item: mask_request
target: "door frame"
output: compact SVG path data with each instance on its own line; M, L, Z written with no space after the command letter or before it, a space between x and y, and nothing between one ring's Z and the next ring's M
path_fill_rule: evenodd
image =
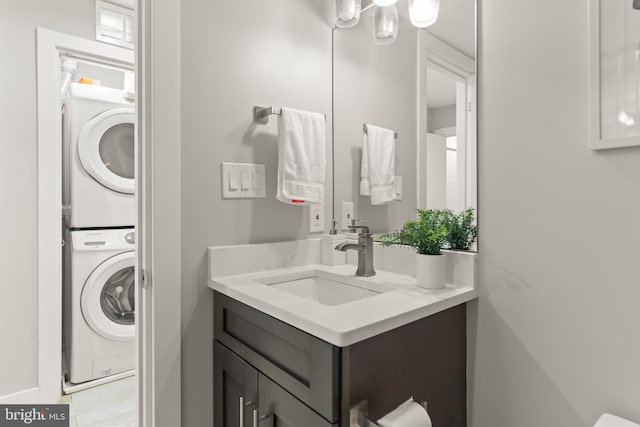
M37 275L38 297L38 382L36 387L22 393L3 398L3 402L12 403L36 402L41 403L57 403L61 397L62 371L62 238L62 126L61 122L60 55L73 55L111 64L119 64L126 68L133 68L134 56L132 51L37 27L37 176Z
M138 353L139 427L173 427L181 425L181 266L180 145L180 0L137 0L137 31L136 70L137 100L136 189L138 212L137 225L137 266L139 287L136 324L140 346Z
M158 28L167 22L174 24L179 11L179 0L138 0L139 48L137 52L37 27L37 104L38 126L37 138L38 202L38 386L2 398L2 403L57 403L61 395L62 325L62 238L61 229L62 207L62 131L60 105L60 53L64 52L130 68L135 63L138 96L136 114L138 125L136 151L136 203L138 207L136 222L138 238L136 253L138 312L136 326L136 350L138 381L139 427L180 426L180 205L174 201L180 200L179 53L179 25ZM162 35L175 38L173 43L161 44ZM144 272L144 284L140 280Z
M467 207L472 207L477 214L477 172L476 159L477 155L476 124L477 107L476 102L476 61L458 50L425 31L419 31L418 35L417 110L417 170L418 175L417 192L418 208L426 208L426 173L425 164L427 132L427 68L435 69L455 79L457 88L456 113L457 120L456 129L458 141L465 141L459 148L459 154L464 159L459 167L463 169L465 177L459 196L463 198Z
M138 50L133 51L41 28L37 29L37 176L38 326L38 384L34 388L3 397L1 403L58 403L61 394L62 306L61 284L62 280L61 216L62 212L62 133L60 105L60 52L70 53L113 64L117 62L129 69L135 62L137 92L136 113L136 201L137 209L136 282L137 290L136 347L139 427L173 427L181 424L180 350L181 346L180 283L180 183L179 0L137 0L138 14Z

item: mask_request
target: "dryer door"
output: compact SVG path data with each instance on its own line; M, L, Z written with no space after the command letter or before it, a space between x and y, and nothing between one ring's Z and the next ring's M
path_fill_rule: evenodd
M135 275L134 266L135 258L134 251L129 251L114 256L106 260L95 269L88 278L83 288L81 298L81 308L84 319L94 332L107 339L121 341L133 340L135 336Z
M80 132L77 145L79 158L83 167L88 174L101 184L107 188L120 193L133 194L135 186L134 175L134 120L135 116L133 108L115 108L104 112L96 116L84 124Z

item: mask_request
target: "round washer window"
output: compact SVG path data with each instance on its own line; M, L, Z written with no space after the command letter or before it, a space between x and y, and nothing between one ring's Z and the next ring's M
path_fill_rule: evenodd
M134 282L135 278L134 267L131 266L121 269L112 275L105 283L101 291L100 302L101 308L106 317L113 322L123 325L131 325L135 324L135 289Z
M100 139L99 148L100 157L104 165L113 173L121 177L129 179L134 179L134 126L130 123L122 123L111 127L105 131Z

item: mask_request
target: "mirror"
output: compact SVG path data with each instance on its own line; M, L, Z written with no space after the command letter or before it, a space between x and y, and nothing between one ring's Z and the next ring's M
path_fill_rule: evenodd
M590 0L589 6L590 22L590 128L591 148L595 150L602 149L627 147L640 145L640 1L631 2L624 0Z
M338 222L338 229L343 229L343 202L354 202L354 217L363 220L375 234L401 228L405 221L415 217L417 208L442 209L448 208L457 212L470 207L477 209L476 184L476 129L475 0L450 0L441 3L438 21L426 30L413 27L409 21L407 0L400 0L396 5L400 16L397 39L391 44L379 45L374 42L373 27L374 5L363 12L357 27L333 29L333 40L334 205L334 216ZM395 141L395 200L381 205L372 205L370 196L362 196L360 187L364 123L390 129L397 133Z

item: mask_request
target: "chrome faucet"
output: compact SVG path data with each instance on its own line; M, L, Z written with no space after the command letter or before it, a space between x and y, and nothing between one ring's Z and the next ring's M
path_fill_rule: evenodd
M376 275L373 263L373 239L368 226L355 224L360 220L353 219L349 229L351 232L355 232L359 229L361 230L358 235L358 244L348 243L344 243L338 244L334 249L345 252L348 250L354 250L358 251L358 267L356 272L356 276L370 277Z

